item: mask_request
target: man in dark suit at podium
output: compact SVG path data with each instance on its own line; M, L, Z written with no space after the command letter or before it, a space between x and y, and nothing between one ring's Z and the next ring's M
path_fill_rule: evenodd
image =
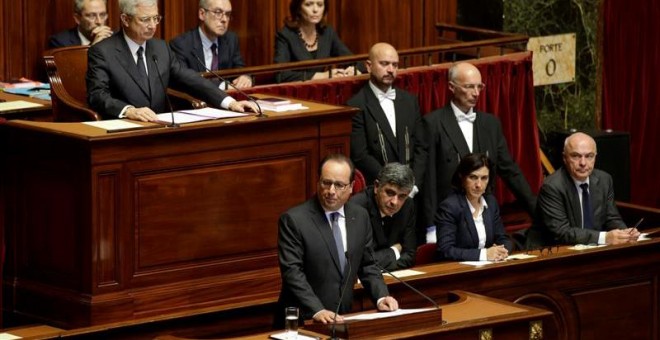
M424 117L424 140L428 145L428 160L426 164L426 173L421 195L424 197L424 214L427 226L433 226L432 219L439 204L452 192L451 179L462 157L469 153L481 152L487 155L493 164L493 172L490 177L493 181L499 175L530 215L534 216L536 198L518 165L513 160L509 152L499 119L492 114L476 111L474 107L484 86L480 72L474 65L464 62L453 65L448 71L449 89L453 94L449 105L432 112ZM427 242L435 242L435 228L428 228L427 235Z
M593 138L586 134L578 132L571 135L565 140L563 155L564 166L545 179L540 192L537 207L539 220L527 234L527 248L532 249L557 243L566 244L619 244L637 240L640 234L636 229L627 228L616 207L614 200L613 181L611 176L605 172L594 168L597 152L596 144Z
M392 87L397 75L399 60L398 54L394 47L386 43L377 43L369 50L369 58L365 63L370 76L369 82L347 102L347 105L356 107L361 110L353 117L351 140L351 158L357 167L365 177L367 183L373 183L382 167L389 162L396 162L406 165L412 166L414 160L415 134L416 127L421 121L420 109L417 98L411 94L399 88ZM421 173L415 171L416 179L420 180Z
M73 16L76 23L76 26L68 30L60 32L50 37L48 45L49 49L62 47L82 45L93 45L109 37L113 34L112 29L105 24L108 17L106 0L74 0L74 12Z
M353 288L358 276L379 310L387 311L399 309L397 301L388 295L388 290L380 271L374 263L371 253L372 235L368 213L361 207L346 202L351 194L353 182L354 168L350 160L342 155L331 155L322 160L316 196L282 214L279 220L278 251L282 284L275 321L276 327L284 324L284 307L299 307L302 319L313 319L318 322L329 323L344 320L334 312L338 310L341 314L351 311Z
M205 101L211 106L239 112L243 112L247 109L257 112L256 105L247 101L237 101L219 89L212 83L190 69L182 66L164 41L153 38L157 26L162 18L159 14L157 0L119 0L122 30L102 42L91 47L88 53L88 66L87 79L88 101L91 108L105 116L145 121L158 121L157 112L169 112L166 97L166 90L160 82L161 77L165 87L171 85Z
M245 66L239 47L238 36L233 32L228 30L229 24L232 18L232 6L230 0L200 0L198 16L200 21L199 26L182 34L170 41L170 47L176 54L181 63L198 72L205 72L207 68L213 70L240 68ZM232 81L233 85L239 88L252 87L252 78L247 75L241 75ZM200 61L206 64L201 66Z

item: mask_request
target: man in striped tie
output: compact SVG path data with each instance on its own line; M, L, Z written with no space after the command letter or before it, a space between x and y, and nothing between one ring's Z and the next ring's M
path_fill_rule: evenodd
M585 133L578 132L569 136L565 141L563 153L564 166L545 179L538 198L538 222L527 234L527 247L532 249L558 242L562 244L618 244L636 241L640 234L636 228L627 228L615 206L612 177L604 171L594 168L597 152L595 140Z

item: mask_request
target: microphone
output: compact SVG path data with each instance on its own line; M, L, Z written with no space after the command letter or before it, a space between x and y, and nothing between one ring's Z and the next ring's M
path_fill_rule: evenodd
M401 279L385 268L379 265L375 257L374 251L372 247L369 247L369 254L377 268L384 272L385 272L404 285L410 289L430 302L436 309L440 309L439 305L432 299L428 296L412 286L408 283Z
M336 327L337 323L336 319L339 312L346 288L348 285L349 278L351 273L351 266L348 254L344 253L345 256L348 269L348 273L342 286L342 288L340 294L339 301L336 308L332 326L331 329L331 336L328 340L337 340L340 339L336 337Z
M172 118L171 124L168 124L167 127L178 128L180 124L176 124L175 121L174 112L173 107L169 98L166 91L167 88L164 84L162 77L158 71L158 60L156 55L151 56L156 66L156 72L162 88L165 93L164 94L167 101L168 106L170 110L171 116L171 120Z
M264 118L268 116L263 112L260 106L256 100L250 96L245 93L245 92L238 88L221 76L216 72L206 67L205 63L201 61L201 60L194 51L190 51L192 55L201 66L208 72L212 74L222 82L226 83L248 99L256 105L258 109L257 116L255 117Z

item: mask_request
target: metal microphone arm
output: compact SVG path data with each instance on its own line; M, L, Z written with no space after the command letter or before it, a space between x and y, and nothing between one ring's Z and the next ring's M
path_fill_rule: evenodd
M190 51L192 55L201 66L208 72L212 74L222 82L226 83L248 99L249 101L254 102L258 109L257 117L268 117L263 112L258 102L248 95L243 91L221 76L216 72L208 68L201 60L194 51Z

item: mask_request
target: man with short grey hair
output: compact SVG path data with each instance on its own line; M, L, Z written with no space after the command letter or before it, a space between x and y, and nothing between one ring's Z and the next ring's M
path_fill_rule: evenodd
M240 68L246 66L240 52L238 36L228 29L232 16L232 5L230 0L200 0L198 14L199 26L184 33L170 41L170 46L177 56L181 63L198 72L204 72L208 69L213 70ZM242 75L232 80L232 84L239 88L252 87L252 78L248 75Z
M55 48L80 45L93 45L109 37L113 34L111 28L106 25L108 15L106 6L107 6L106 0L74 0L74 11L73 16L76 23L76 26L68 30L60 32L50 37L48 45L49 48Z
M352 197L350 202L361 206L369 212L374 242L375 256L377 263L388 270L397 270L411 267L415 264L416 247L417 243L415 228L416 217L414 204L409 195L415 184L413 172L408 166L395 162L386 164L379 173L373 185Z
M158 121L156 113L169 112L167 104L165 87L171 86L203 100L211 106L239 112L250 110L257 112L256 105L247 101L237 101L219 89L211 82L181 64L163 40L153 38L161 18L156 0L120 0L119 5L122 30L105 40L89 49L87 79L88 101L91 108L106 117L123 118L144 121Z

